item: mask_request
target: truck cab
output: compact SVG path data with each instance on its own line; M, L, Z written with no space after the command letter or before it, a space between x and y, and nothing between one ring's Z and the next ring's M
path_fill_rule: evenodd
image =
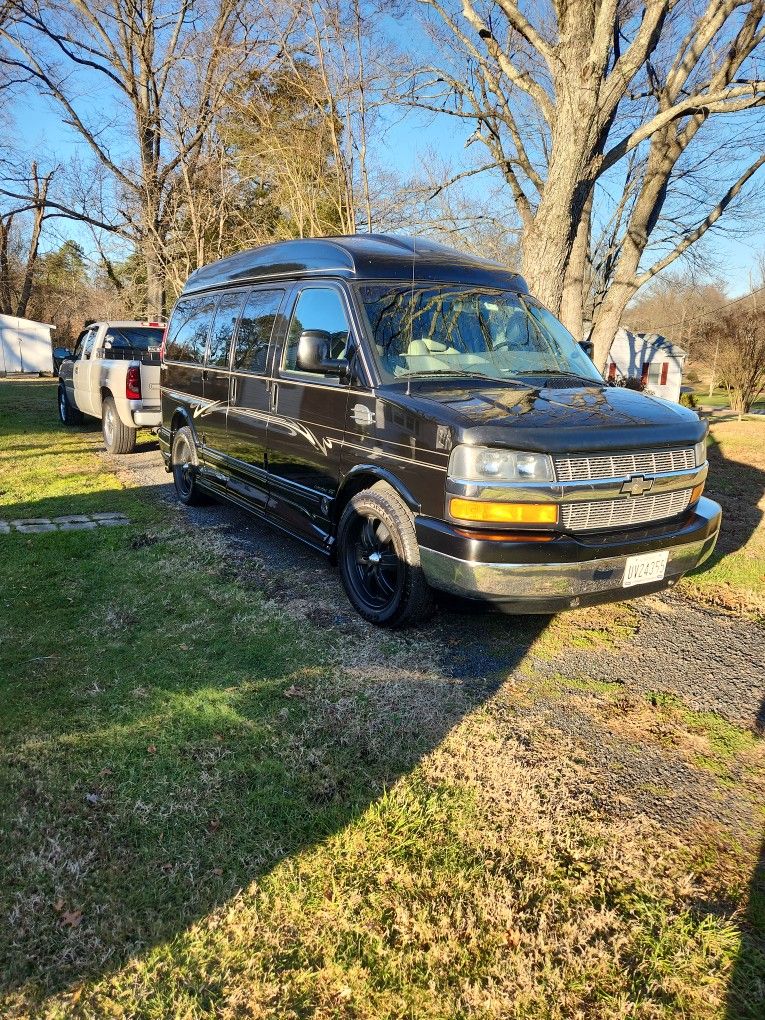
M172 315L162 358L160 447L182 502L213 495L243 506L335 559L351 603L366 620L391 627L418 620L431 611L438 590L502 605L516 612L546 613L639 595L668 587L711 554L720 527L720 507L702 495L707 472L706 426L694 412L662 399L609 385L561 323L530 294L523 278L501 266L421 239L370 235L283 242L231 257L192 273Z

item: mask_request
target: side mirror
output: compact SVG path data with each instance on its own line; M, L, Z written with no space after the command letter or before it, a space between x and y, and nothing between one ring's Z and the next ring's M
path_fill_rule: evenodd
M594 352L594 345L592 341L587 340L579 341L579 345L583 352L592 360Z
M73 352L68 349L62 347L58 347L53 349L53 355L57 360L61 361L65 360L69 360L73 358Z
M332 359L329 355L332 339L331 335L327 332L322 330L304 330L299 339L296 358L296 369L299 371L335 375L343 377L349 372L349 362L345 359Z

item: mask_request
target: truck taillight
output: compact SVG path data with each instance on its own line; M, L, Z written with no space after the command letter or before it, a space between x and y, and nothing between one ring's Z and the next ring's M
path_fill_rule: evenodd
M126 383L126 399L141 399L141 387L140 366L129 366L127 370Z

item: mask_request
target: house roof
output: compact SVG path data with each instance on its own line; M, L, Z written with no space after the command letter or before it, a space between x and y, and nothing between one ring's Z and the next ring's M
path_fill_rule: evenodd
M233 284L296 276L341 277L358 280L403 280L415 282L440 282L478 285L527 293L528 289L523 278L497 263L458 251L427 239L378 234L361 234L279 242L243 252L203 267L191 274L183 290L185 294Z
M680 359L684 359L688 356L685 350L662 335L655 333L634 333L621 327L614 336L614 343L622 339L626 339L634 344L635 349L647 349L655 350Z

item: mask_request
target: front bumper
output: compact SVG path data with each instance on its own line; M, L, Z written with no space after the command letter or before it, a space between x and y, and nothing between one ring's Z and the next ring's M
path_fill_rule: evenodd
M582 606L631 598L668 587L707 558L715 548L721 521L721 507L709 499L701 498L695 506L679 520L642 529L611 534L580 536L561 535L548 542L488 540L470 536L443 522L419 517L417 527L422 567L428 581L433 587L464 597L503 604L518 612L551 613ZM669 552L665 576L660 582L626 588L621 585L628 556L665 549Z

